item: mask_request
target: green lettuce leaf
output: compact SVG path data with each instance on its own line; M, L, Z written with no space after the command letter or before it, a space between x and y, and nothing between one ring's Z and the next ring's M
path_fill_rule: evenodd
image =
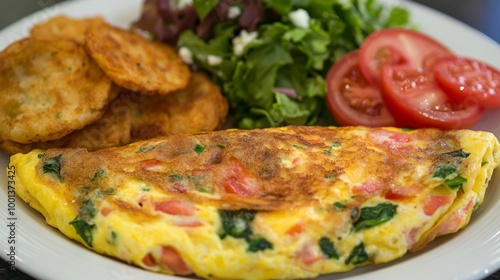
M231 113L235 122L234 126L247 129L293 124L298 125L334 125L324 100L326 92L324 78L329 68L339 59L347 53L359 47L368 35L382 28L408 25L409 15L405 9L397 6L392 7L384 6L376 0L352 0L348 1L328 0L285 0L281 1L261 0L266 9L272 10L282 18L277 21L269 21L270 17L266 17L257 28L258 38L246 46L242 55L238 56L233 53L233 38L240 33L237 20L217 23L212 31L214 35L210 40L204 41L199 38L191 31L185 31L181 35L177 46L188 48L192 53L196 69L210 72L214 80L219 83L231 106ZM307 11L310 16L308 29L294 26L289 17L289 13L299 8ZM194 0L194 5L201 19L213 10L217 1L207 0ZM222 58L220 65L210 65L206 59L210 54Z
M193 0L193 4L197 13L200 18L200 19L204 19L217 5L219 1L217 0Z

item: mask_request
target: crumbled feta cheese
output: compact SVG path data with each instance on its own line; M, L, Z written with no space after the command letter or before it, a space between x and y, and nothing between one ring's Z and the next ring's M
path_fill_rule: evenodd
M241 8L238 6L230 6L228 10L228 15L227 15L229 19L235 19L241 15Z
M303 9L298 9L289 13L289 17L291 21L296 27L303 28L307 28L309 27L309 23L310 17L307 11Z
M174 1L169 2L172 3L174 6L174 10L182 10L188 6L192 5L193 3L193 1L191 0L178 0Z
M142 37L145 39L149 40L153 40L154 38L154 37L153 33L150 32L143 29L137 28L133 28L133 32Z
M220 65L222 62L222 58L218 56L212 55L208 55L207 57L207 61L209 65L214 66Z
M192 64L193 62L193 57L192 53L189 49L185 47L181 47L179 50L179 55L183 61L187 64Z
M233 51L236 56L241 56L243 53L246 46L253 41L258 37L258 33L256 31L250 32L245 31L247 30L242 30L239 35L232 39L233 47Z

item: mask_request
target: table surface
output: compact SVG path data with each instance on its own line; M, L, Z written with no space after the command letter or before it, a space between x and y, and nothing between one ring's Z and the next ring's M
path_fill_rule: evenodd
M449 15L469 25L485 34L500 44L500 0L414 0L414 1L425 5ZM29 0L11 0L9 1L0 1L0 29L19 19L36 11L64 0L41 0L37 1ZM7 262L0 260L0 279L19 280L29 280L34 279L20 271L12 272L8 270ZM500 271L498 271L484 280L500 280Z

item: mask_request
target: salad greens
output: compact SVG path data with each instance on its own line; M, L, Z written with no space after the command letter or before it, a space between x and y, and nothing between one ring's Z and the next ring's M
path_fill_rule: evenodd
M220 84L230 103L235 122L234 126L247 129L286 125L312 125L327 121L324 116L329 116L324 103L325 91L325 75L331 65L348 52L359 47L362 42L370 33L383 28L408 25L409 21L409 14L403 7L387 7L375 0L223 0L194 0L191 4L196 12L197 22L185 22L194 16L187 11L181 16L172 7L180 1L156 0L158 8L166 7L164 2L169 2L169 13L159 11L157 15L163 15L162 23L178 26L177 34L170 34L164 41L176 44L178 48L186 50L192 55L193 68L209 72L215 81ZM159 40L166 38L156 22L155 28L151 28L152 20L144 15L134 26L150 32ZM298 10L307 12L308 18L295 19L292 14ZM150 5L155 0L145 0ZM194 9L188 5L185 9Z

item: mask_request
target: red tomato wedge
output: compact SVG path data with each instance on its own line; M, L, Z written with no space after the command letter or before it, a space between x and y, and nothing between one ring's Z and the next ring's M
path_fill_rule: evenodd
M422 33L413 30L400 28L389 28L380 30L369 35L361 46L359 55L361 72L366 80L373 84L379 84L382 66L387 64L392 65L397 65L404 64L415 67L421 67L427 70L431 70L437 58L447 55L451 53L446 47L432 38Z
M495 108L500 107L500 71L485 63L473 59L451 56L437 60L434 69L434 74L437 82L443 89L452 98L464 100L465 99L471 102L478 102L480 106L487 108Z
M467 128L471 126L479 120L483 113L483 109L476 103L459 103L450 100L437 84L434 79L432 72L425 71L421 68L416 68L406 65L385 65L382 70L382 78L381 83L382 91L382 95L386 105L390 112L396 117L398 125L415 128L432 127L444 129L452 129Z
M361 74L358 65L359 57L357 51L353 51L342 58L330 69L326 77L327 97L327 104L329 109L336 120L342 125L363 125L372 127L377 126L391 126L395 125L394 119L388 111L383 102L379 87L368 84Z

